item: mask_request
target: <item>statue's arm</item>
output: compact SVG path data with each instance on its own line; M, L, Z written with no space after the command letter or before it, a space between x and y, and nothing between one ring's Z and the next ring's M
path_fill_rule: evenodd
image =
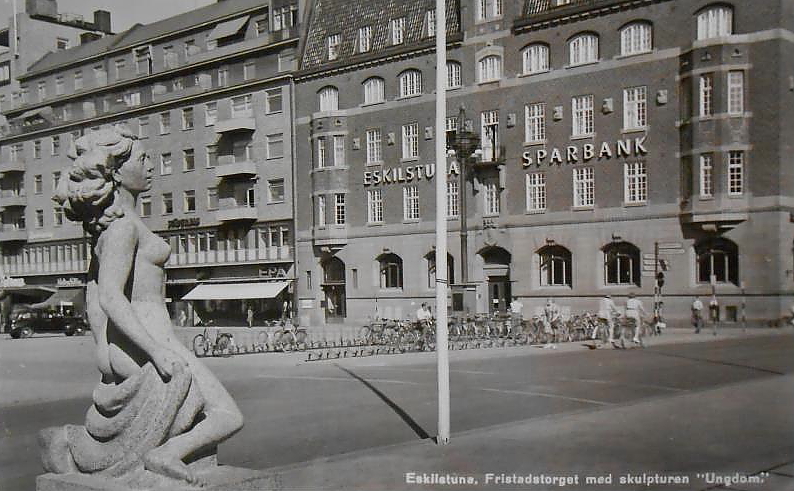
M100 307L118 330L134 344L149 356L160 374L169 377L173 369L171 365L177 362L175 356L150 335L140 322L124 292L132 270L138 239L138 234L134 222L122 219L113 222L102 234L103 247L99 257L98 292Z

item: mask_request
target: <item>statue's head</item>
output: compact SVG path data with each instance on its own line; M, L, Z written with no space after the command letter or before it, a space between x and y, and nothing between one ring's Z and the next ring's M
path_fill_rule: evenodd
M75 141L68 152L69 158L73 160L71 167L64 172L52 200L62 206L67 219L82 222L85 230L95 237L110 225L112 221L125 215L120 206L114 206L118 188L123 188L135 195L150 188L151 168L145 151L135 135L124 126L116 126L87 133Z

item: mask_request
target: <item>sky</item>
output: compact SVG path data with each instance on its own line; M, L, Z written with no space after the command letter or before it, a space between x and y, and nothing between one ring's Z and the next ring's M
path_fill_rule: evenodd
M57 0L58 12L83 15L86 21L92 21L94 10L106 10L111 12L112 31L120 32L137 23L146 24L204 6L215 2L217 0ZM0 26L5 27L12 14L13 8L12 2L17 1L17 8L20 12L24 11L25 0L0 0Z

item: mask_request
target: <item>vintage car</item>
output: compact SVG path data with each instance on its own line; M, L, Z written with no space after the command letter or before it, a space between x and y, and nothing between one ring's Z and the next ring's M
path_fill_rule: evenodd
M26 309L17 311L12 314L10 336L15 339L29 337L36 333L63 333L67 336L81 335L88 329L85 320L81 317L67 314L56 310L42 309Z

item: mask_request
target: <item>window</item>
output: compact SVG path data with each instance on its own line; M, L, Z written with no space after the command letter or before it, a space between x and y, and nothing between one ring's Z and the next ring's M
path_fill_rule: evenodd
M58 37L57 39L56 37L56 49L59 50L65 50L69 48L70 44L70 43L69 39L65 38Z
M191 148L183 150L183 171L191 171L195 170L195 154L194 149Z
M319 109L321 112L334 111L338 110L338 89L335 87L329 86L324 88L319 91Z
M371 41L372 31L371 26L367 26L359 28L358 35L358 42L359 52L363 53L365 52L369 52L371 48Z
M345 166L345 137L340 135L335 135L333 138L334 165L335 166Z
M271 203L283 202L285 193L284 179L276 179L268 181L268 202Z
M738 248L735 243L729 240L721 238L713 238L702 241L695 245L696 259L697 281L700 283L711 283L712 279L717 283L728 283L739 284L739 273Z
M53 220L54 226L62 226L64 222L64 211L63 207L59 206L54 206L53 211Z
M724 5L710 6L701 11L697 16L697 39L702 40L732 35L733 17L733 13L731 7Z
M44 211L40 209L35 211L35 218L36 228L43 228L44 226Z
M163 53L163 64L166 69L177 68L178 66L178 59L173 45L168 45L162 47Z
M169 152L161 154L161 175L167 175L172 173L172 161L171 154L172 153Z
M151 216L152 210L152 201L150 196L144 196L140 198L141 210L141 217L147 217Z
M501 17L502 13L502 0L477 0L477 9L476 14L479 21L492 19Z
M328 166L327 158L326 137L317 137L317 168L323 168Z
M448 61L446 65L447 73L447 89L454 89L462 87L461 67L462 68L460 63L455 61Z
M103 65L98 65L93 68L94 77L97 85L99 86L103 86L107 84L107 71Z
M711 198L713 195L713 160L712 155L708 154L700 155L700 198Z
M403 266L401 258L394 253L380 255L378 259L380 272L380 288L384 289L395 288L403 288Z
M326 224L326 196L316 196L317 210L317 227L324 227Z
M636 22L628 25L621 29L621 56L627 56L650 52L652 49L652 25L646 22Z
M231 118L248 118L253 117L252 94L246 94L246 95L234 97L231 100L232 105Z
M645 128L647 124L647 90L646 86L640 86L624 89L624 129L628 130Z
M419 157L419 138L418 131L419 133L418 123L413 123L402 126L402 159L411 159Z
M483 195L484 203L483 213L486 217L500 214L500 195L499 184L496 179L488 179L483 182L484 191Z
M63 76L57 76L55 82L56 91L56 95L63 95L65 92L65 81Z
M458 117L447 117L445 120L445 132L447 141L454 137L458 129Z
M160 114L160 134L166 134L170 133L170 112L164 112Z
M571 39L569 43L569 64L573 66L597 62L598 60L598 37L593 34L581 34Z
M384 79L377 77L368 78L364 83L364 104L372 104L384 102L385 98Z
M11 62L7 61L0 64L0 84L6 84L10 82L10 63Z
M219 204L218 187L212 187L207 189L207 210L216 210L219 208Z
M51 155L58 155L60 152L60 136L54 136L52 137L51 146Z
M205 147L206 161L206 168L212 168L217 166L217 145L208 145Z
M23 145L20 143L16 143L10 146L10 160L13 162L18 162L22 161L23 155Z
M482 160L486 162L491 162L496 160L499 156L499 119L498 110L492 110L481 113L481 138Z
M400 97L407 97L420 95L422 92L422 75L420 71L416 70L407 70L399 75L400 93Z
M591 136L594 132L594 122L593 95L585 95L572 98L572 137Z
M183 108L182 111L182 130L192 130L194 127L194 117L193 108Z
M744 152L740 151L730 151L728 154L728 191L730 196L742 196L744 189L743 185L744 177Z
M447 218L455 218L460 216L460 199L459 182L456 180L447 180Z
M270 159L275 158L279 158L283 157L283 151L284 147L283 142L283 133L267 135L267 158Z
M41 194L43 191L43 175L34 175L34 194Z
M273 9L273 30L276 31L288 28L298 23L298 14L297 5L293 4Z
M546 126L545 115L546 103L533 103L525 106L525 142L529 143L542 142L546 140Z
M731 115L742 115L744 111L744 71L728 71L728 113Z
M403 189L403 204L404 220L419 220L420 216L419 211L419 192L417 186L405 186Z
M531 173L526 175L526 210L529 212L543 212L546 208L546 182L545 173Z
M224 68L220 68L217 73L218 79L218 86L220 87L224 87L228 85L229 79L229 74L228 69Z
M631 285L640 286L641 269L640 250L632 244L625 242L617 242L608 245L603 249L604 257L604 279L606 285Z
M699 97L700 95L699 113L700 117L707 117L713 115L713 74L702 74L699 79Z
M251 61L252 62L246 62L243 66L243 79L246 80L254 79L256 70L255 69L255 63Z
M544 246L538 253L539 258L540 282L540 286L572 286L572 257L570 251L566 248L558 245Z
M279 87L279 89L273 89L265 91L266 97L266 114L278 113L283 111L282 91Z
M401 17L402 18L392 19L390 24L391 30L391 41L393 45L397 45L402 44L404 40L405 18Z
M138 135L139 139L144 139L149 137L149 117L139 117L138 120Z
M83 75L82 71L77 71L75 72L74 73L74 90L77 91L82 89L84 85L83 82Z
M483 57L479 62L479 75L481 83L499 80L502 75L502 61L500 57L495 55Z
M425 15L426 35L428 37L434 37L436 34L436 14L435 10L431 9L432 10L427 10Z
M139 106L141 103L141 93L138 91L131 91L133 92L128 92L124 94L123 99L126 106L131 107Z
M214 125L217 121L217 102L211 102L204 105L205 121L205 125L208 126Z
M366 159L367 164L379 163L382 161L381 152L381 129L370 129L366 131L366 150L367 154Z
M523 73L526 75L537 73L541 73L549 70L549 47L544 44L533 44L528 46L522 51L523 67Z
M266 18L256 20L255 24L256 36L260 36L269 32L269 20L266 16Z
M327 37L327 46L328 60L332 61L337 59L339 54L338 50L341 39L340 34L334 34Z
M252 147L250 139L242 138L237 138L232 141L232 152L233 158L235 163L244 162L250 162L252 159L251 153Z
M125 67L126 64L124 59L118 59L114 61L115 75L116 79L120 79L123 78Z
M152 73L152 59L149 45L148 46L133 49L133 55L135 60L136 74L141 75L147 75Z
M183 202L184 208L184 212L189 213L196 211L196 201L195 190L185 190L184 193L184 198Z
M383 223L383 208L382 189L370 189L367 193L367 197L368 223Z
M335 202L334 217L336 225L344 225L346 222L346 198L345 194L341 193L335 193Z
M646 164L643 162L624 163L624 201L628 204L640 204L647 202L647 194L648 182L646 168Z
M594 206L594 170L592 167L574 168L573 178L574 198L574 207L590 207Z
M168 193L163 193L162 198L162 204L163 214L173 214L173 198L172 193Z
M37 85L38 101L42 101L47 98L46 83L45 81L40 81Z
M33 145L33 158L38 159L40 159L42 154L41 149L42 149L42 145L41 140L34 140Z
M52 175L52 186L53 190L57 189L60 181L61 176L61 172L59 171L54 171Z

